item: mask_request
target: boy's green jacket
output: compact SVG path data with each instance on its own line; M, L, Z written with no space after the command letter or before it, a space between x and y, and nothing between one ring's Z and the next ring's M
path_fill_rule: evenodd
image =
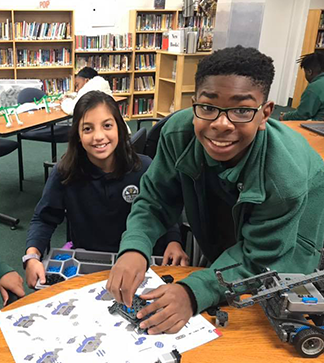
M203 253L212 263L210 268L193 273L182 281L192 290L196 299L198 313L224 299L224 289L218 285L214 270L238 263L242 263L241 267L224 271L224 279L231 281L261 273L266 266L279 272L304 273L312 273L318 263L324 238L324 163L321 158L301 135L275 120L269 120L265 131L258 131L249 153L234 168L226 170L227 179L236 184L239 191L239 197L232 211L237 243L221 254L217 241L209 239L208 228L217 228L217 220L213 221L213 226L207 226L204 216L207 212L208 191L204 184L204 170L208 167L204 150L194 133L192 109L187 109L177 113L171 117L162 129L157 154L146 174L142 177L140 194L136 199L127 221L127 229L123 236L120 249L120 254L128 250L138 250L149 259L154 241L178 220L184 206L189 223Z
M0 261L0 278L1 280L2 276L9 272L14 271L13 269L6 264Z
M313 80L307 87L303 93L301 97L300 103L298 107L295 111L288 112L283 115L283 120L317 120L324 121L324 72L315 77Z

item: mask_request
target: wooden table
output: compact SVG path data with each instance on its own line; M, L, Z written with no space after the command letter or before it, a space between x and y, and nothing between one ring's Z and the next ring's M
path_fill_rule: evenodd
M224 307L223 310L229 312L229 326L221 329L223 336L215 340L190 351L183 353L181 363L300 363L305 362L290 344L281 342L274 331L263 312L260 306L256 305L242 310L236 309L232 307ZM75 278L34 293L22 299L3 309L5 311L39 301L64 291L77 288L103 280L107 279L110 272L106 271ZM199 269L195 267L152 267L159 275L170 274L174 277L176 281L185 277L190 273ZM0 331L0 363L13 363L14 361L2 333ZM203 316L212 323L216 320L204 312ZM314 362L323 362L323 356L311 361Z
M316 133L306 129L300 126L301 123L311 124L312 123L318 123L318 121L284 121L281 123L283 123L304 136L309 143L321 156L324 160L324 137Z
M60 107L51 108L51 112L47 113L45 109L36 110L31 113L27 112L19 114L19 118L23 123L23 125L18 125L16 121L14 116L12 116L13 121L13 125L9 128L7 128L4 118L0 118L0 137L6 137L11 136L23 132L42 126L47 126L70 118L73 116L68 115L62 111ZM114 97L115 101L118 102L122 101L126 99L126 97Z

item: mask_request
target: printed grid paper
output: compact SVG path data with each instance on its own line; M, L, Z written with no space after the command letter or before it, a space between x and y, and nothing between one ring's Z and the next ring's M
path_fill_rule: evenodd
M105 289L106 281L102 281L79 289L66 291L48 299L5 312L0 312L0 327L13 356L16 362L47 363L66 363L70 362L87 363L154 363L161 354L168 353L175 349L182 353L219 337L218 332L213 325L200 315L193 317L181 331L173 335L164 334L152 336L145 334L137 334L130 323L118 314L111 315L107 308L113 304L113 299ZM157 287L164 283L156 273L149 269L142 284L136 292L139 294Z

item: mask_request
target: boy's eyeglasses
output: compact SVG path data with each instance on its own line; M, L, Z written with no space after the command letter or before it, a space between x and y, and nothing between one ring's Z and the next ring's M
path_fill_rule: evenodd
M215 121L219 117L221 113L225 112L226 116L230 122L235 123L246 123L251 122L254 118L256 113L262 108L263 104L256 108L238 107L240 108L222 108L214 106L208 104L204 104L194 103L193 106L194 113L196 117L204 120L211 121Z

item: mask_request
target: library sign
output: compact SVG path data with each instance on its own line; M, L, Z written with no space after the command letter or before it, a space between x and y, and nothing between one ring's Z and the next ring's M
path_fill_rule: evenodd
M45 0L47 1L40 1L39 4L39 8L42 9L46 9L48 8L50 4L50 0Z

